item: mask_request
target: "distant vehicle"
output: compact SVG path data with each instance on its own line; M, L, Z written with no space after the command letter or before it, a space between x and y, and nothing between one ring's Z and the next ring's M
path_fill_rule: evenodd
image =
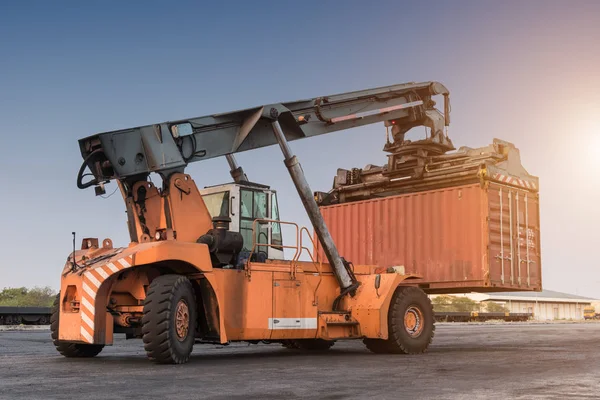
M584 319L587 320L600 319L600 313L597 313L594 307L590 306L584 308Z
M19 325L23 324L30 325L44 325L49 323L51 311L50 307L18 307L0 306L0 325Z

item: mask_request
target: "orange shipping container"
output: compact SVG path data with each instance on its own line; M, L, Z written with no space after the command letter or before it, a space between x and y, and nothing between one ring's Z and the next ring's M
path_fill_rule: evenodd
M475 291L518 290L541 291L540 227L538 194L526 190L486 181L483 185L474 184L321 207L321 211L341 255L354 264L376 265L386 267L403 266L406 272L421 275L420 285L427 293L453 293ZM320 259L325 260L322 250L318 249Z

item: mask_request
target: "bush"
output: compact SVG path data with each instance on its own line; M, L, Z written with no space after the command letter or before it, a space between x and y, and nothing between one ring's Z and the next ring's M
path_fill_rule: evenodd
M435 312L466 312L479 311L479 304L475 301L469 298L465 297L460 297L448 295L440 295L432 299L433 308Z
M0 306L20 306L43 307L48 307L52 306L56 293L51 287L35 287L31 289L24 287L18 288L4 288L0 293Z
M489 312L500 312L504 313L509 312L509 309L505 306L501 304L491 301L485 303L486 305L486 311Z

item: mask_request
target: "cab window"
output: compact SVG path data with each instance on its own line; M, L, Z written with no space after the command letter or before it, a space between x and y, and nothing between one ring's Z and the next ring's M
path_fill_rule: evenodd
M272 223L272 244L278 246L282 246L282 236L280 223ZM272 192L271 209L271 219L279 221L279 215L277 199L276 194Z
M204 202L212 218L217 217L229 217L229 191L203 195Z
M252 250L253 242L252 232L254 219L268 219L267 211L269 206L267 194L263 192L245 189L241 189L240 214L240 232L243 238L245 250ZM256 240L255 238L256 243L264 244L268 244L268 225L264 224L257 224ZM259 246L254 251L261 252L267 252L267 246Z
M254 219L267 219L267 194L263 192L254 192L254 202L253 215Z

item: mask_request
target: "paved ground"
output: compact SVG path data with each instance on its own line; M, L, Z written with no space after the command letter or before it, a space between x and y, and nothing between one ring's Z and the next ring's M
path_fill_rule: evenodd
M428 354L416 356L373 355L366 351L360 342L340 342L327 354L298 354L275 345L197 346L190 364L178 366L154 365L145 359L141 341L118 338L115 345L107 348L95 359L80 360L66 359L56 353L49 339L49 331L0 332L0 399L68 399L151 398L174 399L282 399L305 398L324 399L369 398L396 399L600 399L600 324L546 324L459 325L438 324L434 342Z

